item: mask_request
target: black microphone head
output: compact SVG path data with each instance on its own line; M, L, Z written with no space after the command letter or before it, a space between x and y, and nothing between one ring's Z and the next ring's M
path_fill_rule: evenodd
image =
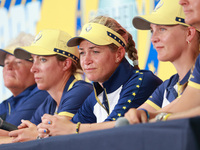
M0 116L0 127L1 127L3 123L3 120Z
M117 127L129 125L129 121L124 117L119 117L121 118L118 118L115 124L115 127Z
M17 126L14 125L5 121L1 118L0 119L0 129L7 130L8 131L17 130L18 129Z

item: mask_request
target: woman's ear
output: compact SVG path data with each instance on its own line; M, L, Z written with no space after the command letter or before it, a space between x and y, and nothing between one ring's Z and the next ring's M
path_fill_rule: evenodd
M195 36L195 35L197 32L195 28L191 26L188 27L188 32L186 40L187 42L191 42Z
M116 54L116 58L115 62L117 63L121 62L122 58L123 59L125 55L125 48L122 46L120 46L117 51Z
M69 58L67 58L63 63L63 71L65 71L69 69L70 67L71 69L72 64L72 60Z

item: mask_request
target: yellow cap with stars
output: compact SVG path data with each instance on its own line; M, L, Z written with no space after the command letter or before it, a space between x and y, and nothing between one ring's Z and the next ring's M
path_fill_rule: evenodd
M29 46L23 47L19 47L14 50L14 53L15 57L22 59L27 59L31 58L31 54L45 56L59 54L57 55L62 55L62 56L71 58L73 61L78 62L79 58L79 54L78 49L77 47L68 47L67 44L68 40L71 39L71 36L67 33L63 31L55 29L46 29L41 31L40 31L38 35L35 38L34 42Z
M81 40L86 40L96 45L108 45L113 43L114 44L119 47L121 46L125 47L126 43L125 39L119 34L110 28L107 27L101 24L95 23L88 23L84 25L80 34L80 35L69 40L67 44L69 47L74 46L76 46L80 44Z
M156 6L154 10L151 14L138 16L134 17L132 21L133 25L136 29L147 30L151 29L150 26L150 24L164 25L174 25L181 24L186 26L190 26L185 23L185 17L184 12L181 6L180 4L179 6L179 0L160 0L160 1Z

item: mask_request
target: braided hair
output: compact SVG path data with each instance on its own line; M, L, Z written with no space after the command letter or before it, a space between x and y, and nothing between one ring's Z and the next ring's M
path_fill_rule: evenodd
M122 36L125 40L127 44L125 47L125 50L128 55L128 56L133 62L134 68L139 69L138 64L138 58L137 49L135 47L135 43L132 38L132 36L128 31L127 33L126 29L121 26L117 21L112 18L105 16L98 16L89 22L94 23L98 23L103 25L109 28L110 28ZM119 47L116 47L116 45L114 45L117 49ZM114 44L110 44L112 45Z

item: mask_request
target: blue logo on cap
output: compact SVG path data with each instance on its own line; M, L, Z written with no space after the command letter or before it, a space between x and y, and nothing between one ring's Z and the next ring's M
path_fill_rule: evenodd
M156 11L161 7L163 6L164 2L161 0L160 1L156 6L154 10L155 11Z

